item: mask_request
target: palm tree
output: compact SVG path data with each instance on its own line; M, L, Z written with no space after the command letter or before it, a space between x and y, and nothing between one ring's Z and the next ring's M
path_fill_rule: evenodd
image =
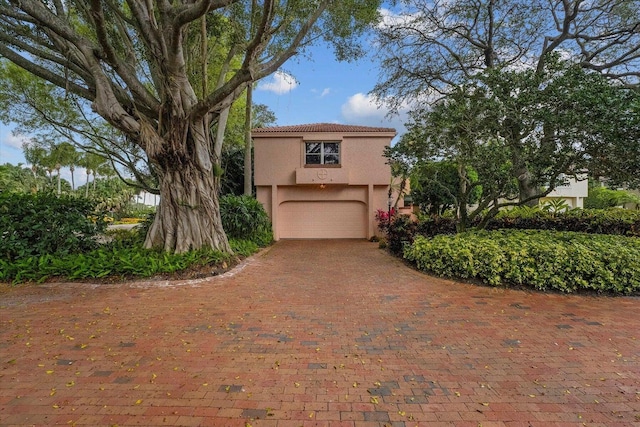
M47 156L47 153L45 149L41 147L30 142L26 142L22 145L24 156L28 164L31 164L31 170L35 180L35 188L36 192L39 191L38 184L38 170L44 170L44 161Z
M57 173L57 194L60 195L61 193L61 168L69 165L74 162L74 159L77 155L76 151L74 146L66 142L64 142L59 144L53 145L51 150L51 154L53 165Z
M46 172L48 176L49 187L53 187L54 183L53 178L53 171L56 170L56 161L55 157L51 151L45 149L45 155L41 161L41 165Z
M89 178L92 173L95 180L93 186L95 191L96 182L97 176L97 171L107 162L105 158L93 153L85 152L83 156L79 160L79 165L85 167L86 171L85 193L85 197L88 197L89 193Z
M80 157L80 153L76 149L74 146L68 143L62 143L66 145L65 146L64 166L66 166L69 168L71 175L71 179L72 191L76 192L75 191L75 176L74 174L76 165L78 165Z

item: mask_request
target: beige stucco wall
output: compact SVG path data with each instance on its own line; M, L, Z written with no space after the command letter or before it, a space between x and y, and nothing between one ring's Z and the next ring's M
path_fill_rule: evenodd
M582 198L587 197L588 193L588 182L586 179L579 181L571 177L568 181L567 185L558 186L551 192L546 196L549 198L573 198L577 197Z
M254 136L254 153L256 161L254 175L255 186L274 185L296 185L296 169L307 169L312 170L317 168L304 168L304 143L310 141L341 141L341 171L334 168L326 168L329 174L327 182L329 184L332 174L344 174L345 170L348 175L348 185L388 185L391 177L390 169L383 154L384 148L390 144L392 136L386 135L379 136L373 135L344 135L337 133L315 133L304 135L284 135L280 136L268 135Z
M291 201L354 201L364 203L368 214L366 227L368 238L376 234L375 213L377 209L387 210L388 198L388 188L391 178L390 168L383 155L385 147L389 145L394 134L390 133L349 134L333 133L283 134L254 135L255 170L254 176L257 198L264 206L274 225L274 238L278 241L278 207L283 203ZM304 143L311 141L341 141L340 167L321 166L305 168Z
M554 199L559 199L563 200L572 208L584 208L584 200L588 195L588 180L584 179L579 181L571 177L568 181L567 185L558 186L545 197L540 199L540 204L543 204L548 201Z

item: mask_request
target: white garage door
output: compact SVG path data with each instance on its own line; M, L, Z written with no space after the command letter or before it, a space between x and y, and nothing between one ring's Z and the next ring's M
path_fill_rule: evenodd
M352 201L319 201L315 202L309 201L291 201L280 204L278 219L279 237L286 238L367 238L367 222L366 205L360 202Z

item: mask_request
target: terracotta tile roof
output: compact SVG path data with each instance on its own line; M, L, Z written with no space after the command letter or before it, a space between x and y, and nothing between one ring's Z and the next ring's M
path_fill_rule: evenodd
M365 132L368 133L388 133L386 132L396 133L395 128L376 127L353 125L347 125L331 123L315 123L311 124L307 124L287 126L279 126L263 128L257 128L252 130L252 134L281 133L349 133Z

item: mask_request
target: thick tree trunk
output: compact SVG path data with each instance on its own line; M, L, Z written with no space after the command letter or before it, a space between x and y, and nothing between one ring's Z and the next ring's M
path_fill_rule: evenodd
M220 183L219 177L214 174L215 168L211 161L211 140L207 131L208 127L201 123L190 125L187 140L173 143L175 151L171 153L163 152L156 162L161 166L160 181L160 200L154 221L145 240L145 248L160 248L166 251L180 253L203 248L209 248L229 253L232 251L222 225L218 196ZM176 132L177 136L182 132Z
M459 179L457 214L458 220L456 224L456 229L458 233L466 231L468 224L467 193L468 195L467 186L467 180L466 165L458 162L457 168Z
M519 127L512 126L512 136L508 140L512 150L511 157L513 168L513 177L518 180L519 201L525 205L530 206L536 206L539 200L536 198L530 199L538 194L539 194L539 189L533 182L532 175L524 160L523 147L520 141L520 132Z
M226 252L232 252L222 225L220 214L218 195L219 180L210 173L203 173L194 165L189 165L178 170L166 171L161 178L161 195L155 219L146 238L145 247L149 248L158 247L170 252L183 253L192 249L211 248Z
M526 167L522 167L515 172L517 173L519 196L520 203L526 200L524 205L532 207L538 205L540 199L534 196L540 194L539 189L536 185L532 183L531 174Z

